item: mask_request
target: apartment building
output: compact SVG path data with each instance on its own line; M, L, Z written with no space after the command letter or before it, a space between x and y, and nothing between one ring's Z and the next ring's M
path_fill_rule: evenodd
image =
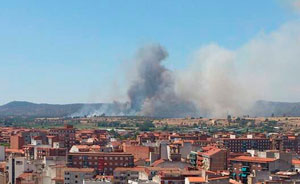
M64 171L64 184L83 184L84 179L90 179L94 177L95 175L95 170L92 168L65 168Z
M64 147L68 149L69 150L75 143L75 133L76 129L71 125L65 125L64 127L60 128L56 128L50 129L49 134L52 136L57 136L59 142L63 143Z
M49 156L66 156L67 154L67 152L66 148L59 148L43 147L37 147L36 150L36 159L41 160L45 159L44 158L44 157Z
M139 178L139 173L145 171L145 168L143 167L136 167L130 168L118 167L120 168L116 168L113 173L114 179L115 180L113 180L115 184L127 184L128 182L128 180L138 180Z
M198 169L202 169L212 171L216 171L227 170L227 165L228 167L227 161L229 154L230 153L226 150L228 149L222 149L218 148L214 147L216 148L211 148L211 149L205 152L198 152L197 159L197 165Z
M16 184L16 180L21 174L25 173L29 173L37 170L36 165L35 165L31 162L25 159L27 158L23 157L16 157L10 156L7 163L6 167L8 174L9 177L8 180L10 184Z
M221 139L221 143L224 147L229 149L230 152L238 153L242 153L247 151L248 150L253 149L261 151L269 150L271 147L271 143L270 139L266 138L255 138L252 136L247 136L247 138L237 138L233 137L229 138L225 138Z
M23 137L20 135L12 135L10 138L10 148L13 149L21 149L25 144L24 137Z
M258 175L258 172L263 173L264 177L269 175L272 173L280 171L286 171L291 169L292 167L292 155L291 153L283 152L272 150L267 150L269 151L260 152L256 152L258 153L254 156L238 156L234 158L230 158L229 161L230 162L229 169L232 173L233 178L241 180L244 178L246 181L247 177L247 176L244 175L254 174Z
M118 167L133 167L134 165L134 158L132 154L124 153L120 152L109 152L111 153L103 152L80 152L76 153L69 153L67 157L67 164L69 167L82 168L94 168L98 174L107 174L109 175L113 174L114 169Z

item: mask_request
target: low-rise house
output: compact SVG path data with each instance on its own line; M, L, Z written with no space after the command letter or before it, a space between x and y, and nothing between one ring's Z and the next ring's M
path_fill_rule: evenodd
M263 152L259 152L258 151L257 156L238 156L234 158L229 158L230 164L230 169L232 173L233 178L238 180L242 180L246 181L248 177L252 175L252 176L256 177L257 180L261 180L259 179L260 177L262 181L266 179L266 177L271 175L272 173L280 171L286 171L291 169L292 167L292 158L291 153L282 152L278 151L270 150L269 151ZM264 174L261 173L264 172Z
M129 179L134 181L139 179L140 172L145 172L146 170L146 168L142 167L138 167L128 168L120 167L115 169L113 174L114 178L114 183L117 184L127 184Z
M41 183L41 180L40 176L36 173L31 173L33 172L25 173L27 172L23 173L19 176L16 179L16 184L34 184Z
M300 160L293 159L292 162L293 168L294 166L295 171L300 172Z
M229 153L226 149L222 149L215 147L211 147L208 151L202 152L198 152L197 161L197 165L198 169L203 169L213 171L218 171L227 170L227 166L228 166L227 162L229 154Z
M94 177L95 175L95 170L91 168L65 168L64 171L64 184L83 184L83 180L86 179L90 179Z
M85 179L83 180L83 184L111 184L113 183L112 179L113 181L113 176L107 176L97 175L97 176L91 179Z

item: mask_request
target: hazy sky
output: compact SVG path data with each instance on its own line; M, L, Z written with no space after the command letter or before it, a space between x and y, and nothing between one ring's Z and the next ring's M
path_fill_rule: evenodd
M282 24L299 19L299 15L286 3L277 0L228 0L224 1L216 0L109 0L82 1L84 0L19 1L11 1L1 2L0 11L0 105L15 100L23 100L35 102L56 103L91 102L110 101L113 95L124 94L127 82L124 78L125 72L123 72L138 47L148 43L160 43L169 51L169 58L163 63L169 68L176 70L186 67L192 54L202 46L212 43L217 44L225 48L235 50L251 40L262 32L268 33L278 29Z

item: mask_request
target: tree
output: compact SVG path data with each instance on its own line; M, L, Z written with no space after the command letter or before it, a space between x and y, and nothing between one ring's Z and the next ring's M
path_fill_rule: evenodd
M162 130L165 131L167 131L169 128L167 123L166 125L164 125Z
M148 121L143 122L145 123L139 124L139 126L138 126L140 131L149 131L150 129L155 127L153 123L154 122Z

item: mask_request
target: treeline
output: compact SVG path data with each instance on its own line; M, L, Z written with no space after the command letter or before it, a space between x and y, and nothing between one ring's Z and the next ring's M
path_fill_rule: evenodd
M98 127L122 127L120 128L129 127L134 127L134 125L130 123L126 124L128 123L122 123L118 121L109 122L105 121L101 122L98 122Z
M135 127L139 129L137 130L144 131L149 131L154 129L155 127L152 121L145 121L142 123L122 123L118 121L109 122L105 121L101 122L98 122L98 127L107 127L120 128L131 127Z

